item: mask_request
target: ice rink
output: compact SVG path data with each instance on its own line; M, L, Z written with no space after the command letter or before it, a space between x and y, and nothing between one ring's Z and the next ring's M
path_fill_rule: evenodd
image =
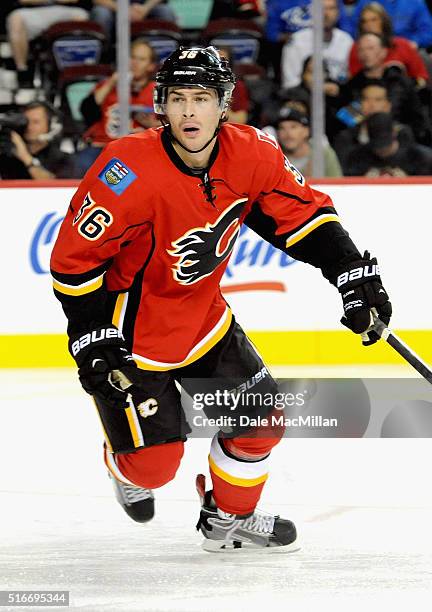
M149 525L134 524L117 505L101 457L102 440L99 423L93 404L80 388L74 370L0 370L1 394L0 431L1 476L0 481L0 589L43 589L70 590L70 608L92 612L107 611L287 611L372 611L408 609L413 612L430 611L432 603L432 548L431 439L286 439L273 451L272 472L259 506L293 520L297 525L302 549L294 554L217 555L204 552L200 547L202 538L195 530L199 507L194 482L197 471L207 472L208 440L190 440L176 480L156 492L157 516ZM276 375L313 376L410 375L410 370L329 370L305 368L273 371Z

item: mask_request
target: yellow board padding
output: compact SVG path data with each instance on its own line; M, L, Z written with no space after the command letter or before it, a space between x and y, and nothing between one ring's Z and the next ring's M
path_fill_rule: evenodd
M345 365L362 364L404 365L405 361L386 343L382 340L370 347L362 347L361 338L347 331L324 330L326 331L249 331L249 336L268 365L328 365L341 364ZM66 335L24 335L0 335L0 368L26 368L67 367L74 366L74 362L68 352ZM396 332L407 345L427 362L432 363L432 329L426 330L401 330Z
M382 340L371 346L365 347L361 344L361 337L345 330L325 330L322 331L252 331L247 334L259 350L265 361L270 365L329 365L340 364L345 365L362 364L404 365L405 361L392 347ZM432 329L426 330L395 330L396 334L414 351L426 362L432 363Z

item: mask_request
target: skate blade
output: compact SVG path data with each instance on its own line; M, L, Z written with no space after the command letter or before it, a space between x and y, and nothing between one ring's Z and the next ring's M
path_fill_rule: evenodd
M241 547L236 547L233 545L227 545L222 541L206 539L202 542L201 546L204 551L213 553L232 554L241 554L239 555L250 554L285 554L297 552L301 549L300 545L297 540L288 545L282 546L274 546L262 547L243 542Z

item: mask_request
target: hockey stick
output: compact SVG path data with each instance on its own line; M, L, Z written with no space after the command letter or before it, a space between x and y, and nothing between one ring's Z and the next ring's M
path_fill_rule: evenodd
M373 330L385 341L418 372L430 383L432 384L432 371L428 365L417 355L391 330L380 320L375 309L372 309L373 325L371 325L370 330Z

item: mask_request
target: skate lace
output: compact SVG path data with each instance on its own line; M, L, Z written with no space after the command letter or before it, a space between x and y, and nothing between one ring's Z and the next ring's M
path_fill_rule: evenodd
M255 511L253 515L245 519L241 523L241 528L257 533L272 533L274 528L275 516L259 511Z
M121 487L124 496L128 502L133 503L145 500L152 497L152 493L150 489L141 488L126 484L122 484Z

